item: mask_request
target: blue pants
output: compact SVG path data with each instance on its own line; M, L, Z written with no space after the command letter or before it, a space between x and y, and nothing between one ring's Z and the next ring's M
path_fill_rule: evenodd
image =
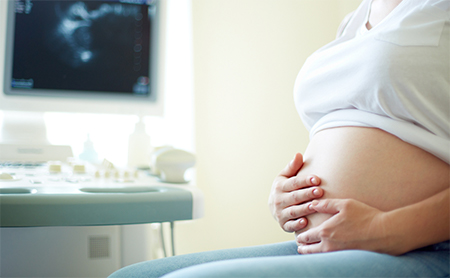
M366 251L353 250L307 255L298 255L295 241L259 246L212 251L171 257L135 264L114 272L109 278L146 277L159 277L167 274L166 278L213 277L359 277L449 277L449 241L412 251L401 256L393 256Z

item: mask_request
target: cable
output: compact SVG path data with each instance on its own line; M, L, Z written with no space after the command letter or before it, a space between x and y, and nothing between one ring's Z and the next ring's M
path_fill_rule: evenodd
M160 237L162 249L163 249L164 257L167 257L167 254L165 244L164 236L163 227L163 223L160 223Z
M172 256L175 256L175 251L174 236L174 222L170 222L171 234L171 240L172 252Z
M164 257L167 257L167 253L165 245L163 226L163 223L160 223L160 235L162 250L163 248ZM173 256L177 255L176 254L175 252L174 233L174 222L170 222L171 241L172 255Z

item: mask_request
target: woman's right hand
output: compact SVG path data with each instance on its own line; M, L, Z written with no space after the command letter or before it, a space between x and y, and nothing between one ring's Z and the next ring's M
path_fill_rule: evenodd
M317 176L313 175L297 175L303 165L303 158L301 154L297 153L294 158L280 173L275 179L273 183L269 199L269 207L273 216L280 225L283 230L287 232L295 232L307 227L307 220L305 216L317 212L310 207L310 201L322 197L324 192L318 185L322 182Z

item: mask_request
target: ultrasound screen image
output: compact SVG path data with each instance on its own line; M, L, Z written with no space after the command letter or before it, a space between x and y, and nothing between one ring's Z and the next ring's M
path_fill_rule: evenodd
M14 45L12 81L12 87L17 88L56 90L111 92L145 95L149 94L151 19L150 5L142 4L131 4L114 1L44 1L16 0L16 23L14 31Z

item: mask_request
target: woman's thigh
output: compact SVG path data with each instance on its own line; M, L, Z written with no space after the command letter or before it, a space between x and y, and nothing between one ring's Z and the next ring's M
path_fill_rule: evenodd
M215 277L449 277L449 251L414 251L401 256L393 256L365 251L351 250L336 252L307 255L295 255L236 259L207 263L190 267L172 272L163 278L186 278L193 277L197 278L206 277L210 278Z
M112 274L110 278L119 278L137 277L141 278L148 277L159 277L176 270L196 265L217 261L236 259L275 256L285 256L298 255L295 241L250 247L236 248L182 255L144 262L135 264L121 269Z

